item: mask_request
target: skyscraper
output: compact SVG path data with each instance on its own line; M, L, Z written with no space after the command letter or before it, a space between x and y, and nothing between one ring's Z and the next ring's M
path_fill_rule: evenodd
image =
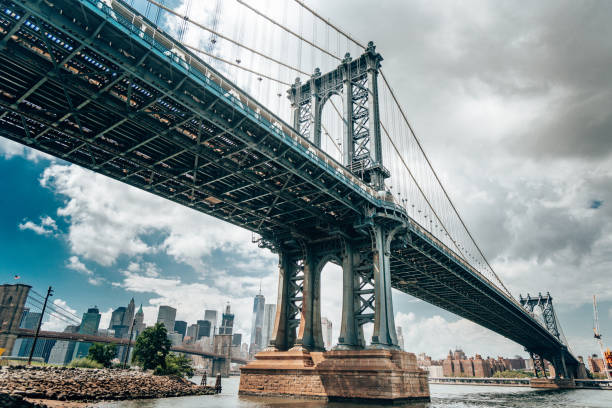
M263 325L264 315L265 297L261 293L261 288L260 293L255 296L254 300L252 321L250 353L254 354L259 351L263 348Z
M398 326L396 326L396 332L398 343L399 348L400 346L400 350L404 350L404 339L402 329L402 327Z
M264 307L263 330L262 337L262 343L264 348L268 346L271 338L274 327L276 312L276 304L266 304Z
M146 327L145 323L144 322L144 314L142 308L142 304L141 304L139 309L136 313L134 317L134 323L133 338L136 338Z
M163 323L166 328L168 332L172 332L174 329L175 320L176 316L176 309L169 306L162 305L159 308L157 320L157 323Z
M211 333L211 337L215 333L218 326L218 312L215 310L205 310L204 316L204 320L206 320L210 322Z
M113 325L114 326L121 326L126 312L126 307L121 306L114 310L112 313L108 329L114 329Z
M234 314L231 313L230 306L229 301L226 307L225 313L222 314L222 321L221 326L219 330L219 334L232 334L233 326Z
M174 328L174 332L181 334L181 341L183 340L186 334L187 328L187 322L185 321L176 320L175 323Z
M196 324L193 324L188 327L186 335L189 337L190 337L191 341L194 342L197 340L198 331L198 327L200 327Z
M324 344L326 350L330 350L332 346L332 322L328 319L325 317L321 317L322 332Z
M97 307L93 307L88 309L86 313L84 313L81 323L79 327L78 333L83 334L95 335L99 327L101 316ZM87 356L91 343L84 343L78 343L75 349L74 354L74 358L79 358Z
M122 320L122 325L127 326L129 329L132 326L135 313L135 306L134 299L132 298L126 310Z
M207 320L197 320L197 328L195 340L198 340L203 337L211 337L211 322Z

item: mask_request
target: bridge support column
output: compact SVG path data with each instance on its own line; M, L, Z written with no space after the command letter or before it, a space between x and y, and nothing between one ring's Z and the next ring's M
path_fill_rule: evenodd
M375 244L373 259L374 291L375 291L375 306L374 327L371 344L371 348L381 348L398 349L398 345L395 327L392 301L391 284L390 257L390 246L394 236L402 227L389 228L379 224L373 227L373 233Z
M279 351L287 350L293 346L295 342L295 329L297 321L298 313L296 302L301 301L302 279L298 277L298 266L295 258L288 254L281 251L279 254L279 275L278 286L277 305L274 328L271 337L269 347L270 350Z
M323 267L320 264L320 258L314 249L310 247L306 247L304 252L303 269L303 277L302 302L300 322L297 336L295 344L296 347L312 351L324 351L324 347L322 335L321 324L320 287L320 269Z
M342 256L343 284L343 299L342 316L340 334L336 348L338 350L362 349L364 345L362 329L357 320L357 312L360 307L360 298L358 292L360 288L360 281L359 276L355 270L356 260L360 257L355 252L353 245L349 242L345 242L344 249Z

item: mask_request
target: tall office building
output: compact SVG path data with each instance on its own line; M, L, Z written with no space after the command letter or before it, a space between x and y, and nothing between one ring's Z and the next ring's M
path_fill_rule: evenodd
M144 314L142 309L142 305L141 303L139 310L135 313L134 318L134 325L133 336L134 340L146 327L146 325L144 322Z
M181 341L183 340L186 334L187 328L187 322L185 321L176 320L175 323L174 328L174 332L181 334Z
M126 310L122 320L122 325L126 326L130 328L131 328L135 314L135 306L134 299L132 298Z
M263 346L264 348L268 346L271 338L274 327L275 322L276 310L276 304L266 304L264 307L263 328L262 339Z
M211 337L211 322L207 320L197 320L196 326L197 326L196 336L195 339L198 340L203 337Z
M88 309L86 313L84 313L81 323L79 327L78 333L82 334L95 335L99 327L101 316L97 307L93 307ZM75 349L73 358L81 358L87 356L91 343L81 342L83 343L78 343Z
M261 288L260 293L254 297L253 311L250 346L250 353L254 354L259 351L263 348L263 325L264 315L265 297L261 293Z
M222 321L221 326L219 329L219 334L232 334L234 317L234 314L232 314L230 308L230 304L228 303L226 307L225 313L222 314Z
M197 324L193 324L188 327L186 335L190 338L190 341L194 342L197 340L198 330L199 326Z
M402 329L402 327L398 326L396 326L396 333L397 337L398 345L400 348L400 350L404 350L404 339Z
M204 316L204 320L206 320L210 322L211 333L210 336L213 336L216 331L217 331L218 325L218 312L215 310L205 310Z
M113 326L121 326L126 312L126 307L121 306L114 310L112 313L108 329L110 329L114 330Z
M176 309L169 306L160 306L158 312L157 323L163 323L166 328L168 332L172 332L174 329L175 320L176 316Z
M322 317L321 320L322 332L324 344L326 350L330 350L332 346L332 322L328 319L326 317Z

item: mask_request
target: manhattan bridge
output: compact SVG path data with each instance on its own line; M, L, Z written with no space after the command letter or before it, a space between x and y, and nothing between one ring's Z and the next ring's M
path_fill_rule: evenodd
M279 254L278 310L270 350L323 350L320 297L322 268L331 261L343 269L342 323L338 349L357 350L365 348L363 324L374 323L369 349L397 349L391 288L396 289L464 317L524 346L534 359L537 375L543 375L543 359L550 361L559 377L576 377L579 363L571 352L554 313L551 295L516 299L493 270L464 223L428 160L381 68L384 63L374 44L359 42L299 0L258 4L237 0L196 1L130 0L0 0L0 133L4 137L252 231L259 245Z

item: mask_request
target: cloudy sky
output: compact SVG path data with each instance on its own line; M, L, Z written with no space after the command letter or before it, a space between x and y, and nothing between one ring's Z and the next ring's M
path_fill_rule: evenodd
M585 355L597 352L592 336L592 294L600 298L600 317L604 338L612 339L612 145L612 42L612 3L603 1L471 1L377 1L375 11L371 1L311 1L307 3L364 43L373 39L384 58L383 69L447 189L491 264L514 295L550 291L565 333L576 353ZM10 282L16 273L41 293L51 284L56 290L56 301L79 314L97 304L107 323L112 308L127 304L131 297L143 304L146 322L154 322L158 305L167 304L179 308L177 318L192 322L203 317L204 308L221 309L229 300L236 315L237 331L249 336L253 296L261 289L268 303L275 301L277 257L251 243L250 233L67 163L0 139L0 210L0 280ZM522 347L472 323L394 291L396 323L403 328L406 349L442 358L450 348L461 346L468 354L499 355L524 354ZM324 271L323 308L338 330L340 316L339 296L334 291L341 279L339 268L329 267ZM60 322L48 322L47 327L60 328Z

